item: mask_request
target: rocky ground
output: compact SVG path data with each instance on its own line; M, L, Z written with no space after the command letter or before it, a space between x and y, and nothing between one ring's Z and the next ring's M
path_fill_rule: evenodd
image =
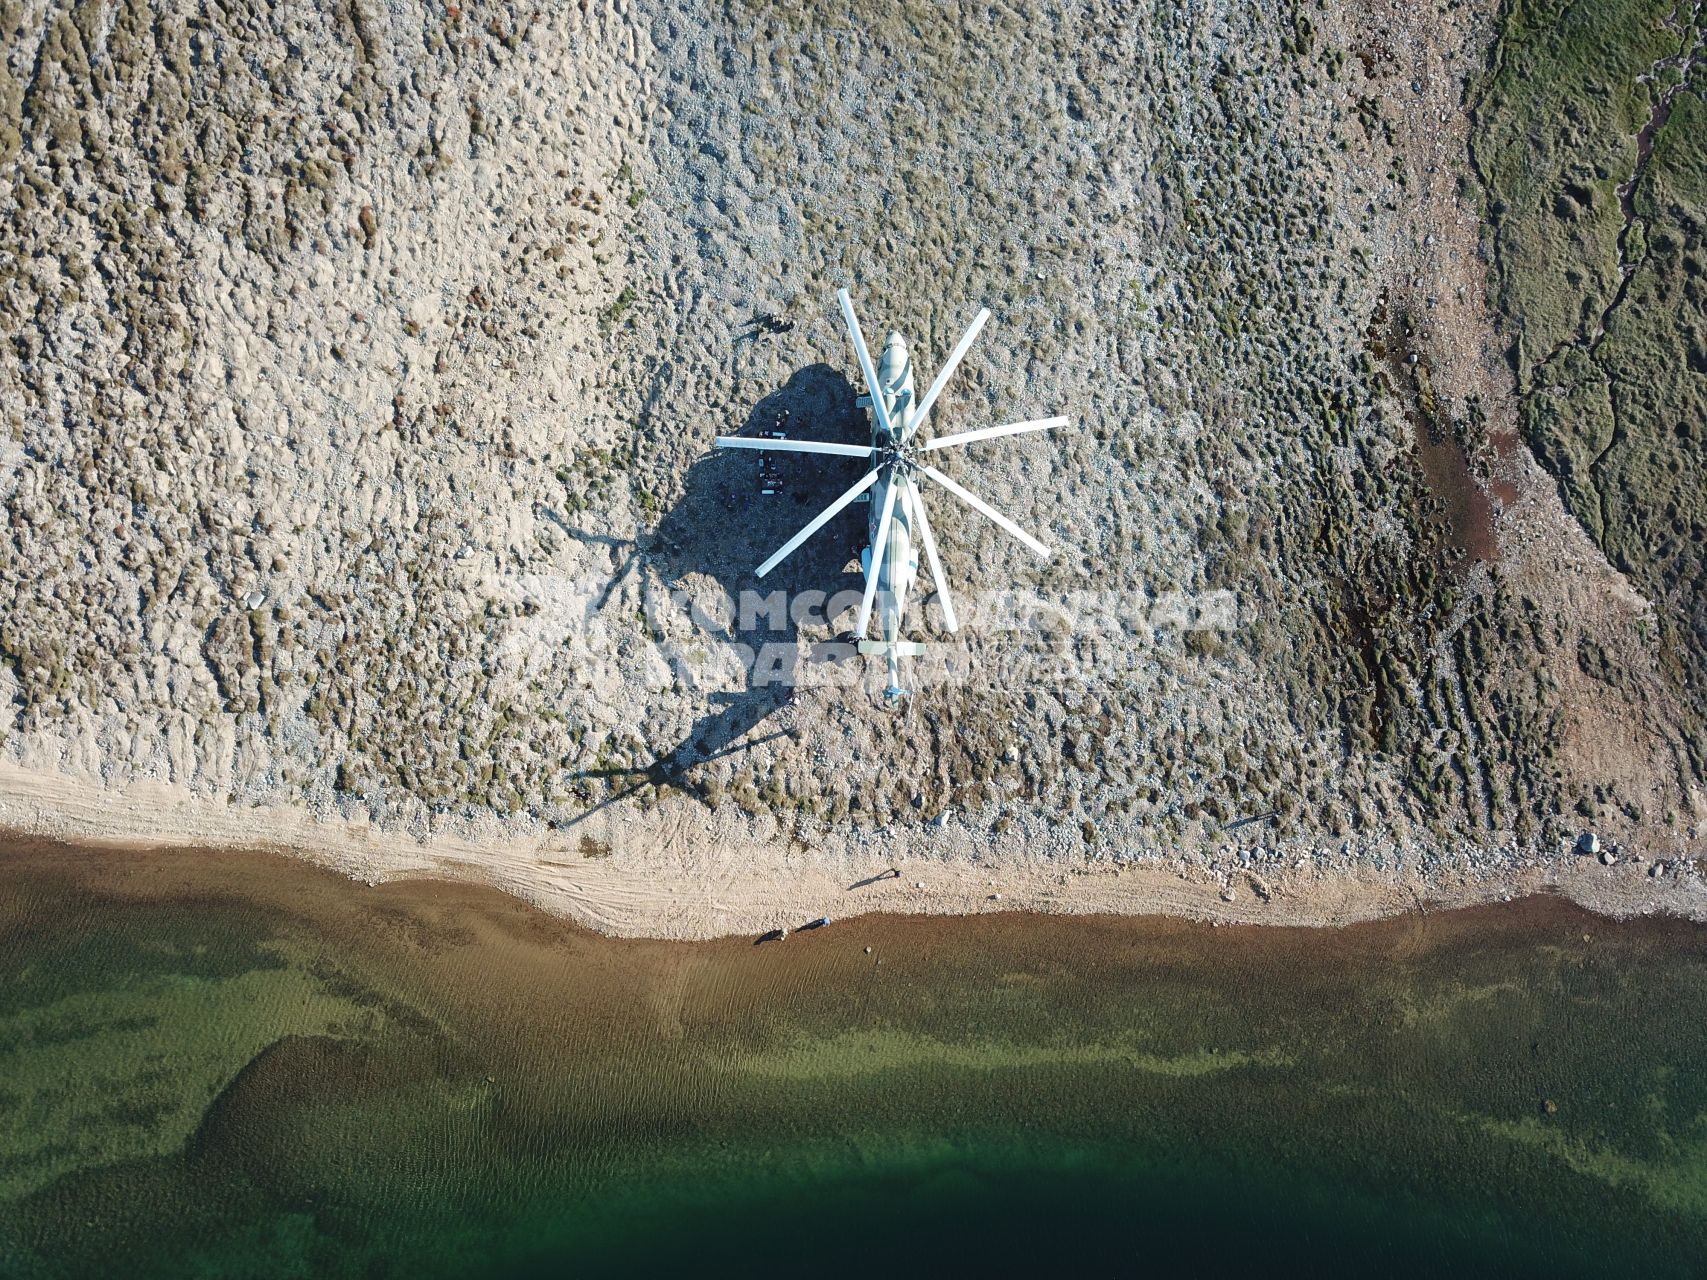
M1529 883L1592 831L1631 876L1695 877L1704 804L1699 736L1699 412L1621 408L1613 430L1647 445L1589 463L1621 478L1603 514L1578 463L1594 427L1548 425L1532 362L1602 360L1637 326L1688 396L1699 310L1698 175L1678 138L1699 110L1698 14L1565 8L1557 22L1466 3L887 5L728 3L714 12L648 2L533 11L501 6L14 4L3 7L0 500L0 752L14 767L116 790L148 779L200 796L616 869L637 882L709 845L772 848L785 861L922 854L965 863L1133 866L1225 889L1379 879ZM1041 565L972 512L931 508L955 599L1018 588L1037 617L987 604L957 637L940 636L911 699L888 711L853 661L807 664L800 685L769 678L845 632L846 617L741 615L754 566L857 475L857 464L781 459L767 497L755 457L709 455L713 435L745 429L853 441L864 432L833 292L852 286L869 334L905 331L928 377L980 304L996 313L935 415L939 431L1061 411L1068 430L970 447L945 467L1059 550ZM862 512L843 516L763 584L795 595L855 587ZM1535 125L1552 72L1529 21L1601 50L1613 101L1561 91L1556 134ZM1587 190L1580 243L1616 253L1590 273L1535 219L1574 197ZM1602 330L1573 328L1638 261ZM1619 200L1643 219L1639 260Z

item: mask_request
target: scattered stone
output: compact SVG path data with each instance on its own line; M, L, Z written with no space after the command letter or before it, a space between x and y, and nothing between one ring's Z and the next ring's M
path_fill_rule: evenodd
M1600 852L1600 860L1602 864L1608 866L1612 865L1618 861L1617 857L1610 848Z
M1577 842L1577 848L1580 853L1589 856L1597 854L1600 850L1600 842L1598 836L1592 832L1582 832Z

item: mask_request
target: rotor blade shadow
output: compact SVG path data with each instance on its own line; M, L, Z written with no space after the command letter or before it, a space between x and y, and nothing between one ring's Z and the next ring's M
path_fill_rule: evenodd
M630 548L628 553L611 575L596 600L594 609L603 609L608 603L615 590L638 560L641 553L638 544L632 539L622 539L595 533L571 525L553 509L543 504L536 504L537 513L575 541L586 544L604 546L615 552L624 547Z
M569 828L651 787L661 793L674 790L714 810L704 785L690 774L705 764L746 751L788 735L788 729L778 729L753 739L747 736L785 702L782 690L767 690L722 695L724 706L700 719L681 744L644 766L582 770L567 775L572 781L634 778L632 785L607 796L570 819L556 823L559 828Z

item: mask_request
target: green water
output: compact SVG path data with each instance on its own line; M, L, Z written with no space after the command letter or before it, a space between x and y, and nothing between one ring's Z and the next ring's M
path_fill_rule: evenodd
M1707 929L1672 921L1616 925L1546 900L1327 933L1203 928L1174 922L1089 919L852 920L778 944L671 944L597 939L484 890L424 884L374 890L286 863L239 855L99 855L36 847L0 853L0 1271L8 1275L531 1275L794 1270L833 1274L1092 1269L1099 1273L1316 1273L1325 1267L1413 1275L1707 1275Z

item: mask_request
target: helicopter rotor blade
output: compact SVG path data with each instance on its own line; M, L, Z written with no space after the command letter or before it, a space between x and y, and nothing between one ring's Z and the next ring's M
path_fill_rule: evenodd
M1029 432L1046 430L1067 424L1069 419L1062 415L1050 418L1017 422L960 433L935 439L922 446L921 453L992 438Z
M878 526L877 535L871 551L870 566L855 629L857 638L864 640L878 585L883 569L883 558L887 547L894 507L899 487L898 477L892 474L886 491Z
M949 591L939 558L936 544L926 512L923 491L915 486L912 491L914 500L913 507L918 520L919 529L929 565L943 609L944 621L948 631L952 634L958 630L958 623L952 604Z
M874 484L879 474L877 469L873 468L806 526L756 570L756 577L763 578L825 524Z
M991 316L989 308L981 309L952 352L916 409L909 417L908 424L910 430L915 431L922 425L953 372Z
M727 448L824 454L847 457L868 458L874 452L870 446L859 446L826 442L745 437L717 437L714 444L718 448Z
M923 470L925 475L978 511L1032 550L1041 558L1047 559L1052 554L1049 548L1025 532L1009 519L934 467L926 466Z
M873 411L884 434L892 437L894 433L882 389L879 383L847 289L838 289L837 295L871 401Z

